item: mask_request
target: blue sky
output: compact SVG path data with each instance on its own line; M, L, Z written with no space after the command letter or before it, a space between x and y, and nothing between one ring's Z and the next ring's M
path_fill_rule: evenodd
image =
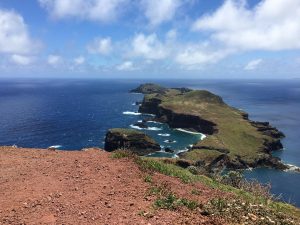
M0 0L0 77L88 77L111 78L117 77L144 78L238 78L242 79L263 78L300 78L300 0L295 0L144 0Z

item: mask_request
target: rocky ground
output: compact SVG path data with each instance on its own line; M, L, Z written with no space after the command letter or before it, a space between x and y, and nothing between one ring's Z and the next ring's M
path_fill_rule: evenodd
M178 197L190 199L204 204L212 198L225 195L219 191L214 190L200 183L186 184L178 179L155 173L151 177L151 182L147 182L146 176L132 160L127 158L119 159L112 158L111 154L98 149L88 149L84 151L56 151L7 147L0 147L0 224L224 224L224 221L208 216L202 215L196 210L191 211L184 207L175 210L159 209L153 206L156 197L148 193L155 186L162 185L171 189ZM194 190L198 190L197 194L192 194Z

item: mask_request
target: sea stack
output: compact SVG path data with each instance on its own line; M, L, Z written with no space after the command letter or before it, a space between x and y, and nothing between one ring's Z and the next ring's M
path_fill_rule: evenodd
M161 150L161 148L159 144L154 141L154 140L144 133L133 129L115 128L109 130L106 135L105 142L105 150L110 152L113 151L121 149L125 149L133 152L137 154L138 155L146 155Z

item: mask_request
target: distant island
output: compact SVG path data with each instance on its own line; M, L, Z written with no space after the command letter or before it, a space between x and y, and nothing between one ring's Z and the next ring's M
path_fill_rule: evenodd
M167 88L156 84L146 83L130 91L133 93L141 93L145 95L143 100L139 105L139 113L154 114L156 121L166 123L172 128L181 128L190 131L205 134L206 138L197 142L186 152L179 154L180 158L190 161L194 165L206 168L210 170L222 168L237 169L243 169L257 167L269 167L283 170L289 168L281 162L279 158L272 156L272 151L278 150L283 148L281 140L285 135L267 122L259 122L250 120L247 113L226 104L221 97L205 90L192 90L188 88Z

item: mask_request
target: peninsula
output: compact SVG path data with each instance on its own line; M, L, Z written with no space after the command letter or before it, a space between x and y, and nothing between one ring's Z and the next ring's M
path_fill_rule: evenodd
M259 122L250 120L247 113L226 104L221 97L205 90L193 90L186 88L167 88L151 83L147 83L139 86L138 88L131 90L131 92L145 94L144 98L139 108L139 113L147 113L154 114L157 121L166 123L173 128L181 128L205 134L206 138L194 144L190 150L184 153L180 154L181 158L191 161L197 166L204 166L210 169L224 167L234 169L243 169L251 167L270 167L280 169L288 169L280 160L280 159L271 155L272 151L278 150L283 148L280 140L285 135L267 122Z

